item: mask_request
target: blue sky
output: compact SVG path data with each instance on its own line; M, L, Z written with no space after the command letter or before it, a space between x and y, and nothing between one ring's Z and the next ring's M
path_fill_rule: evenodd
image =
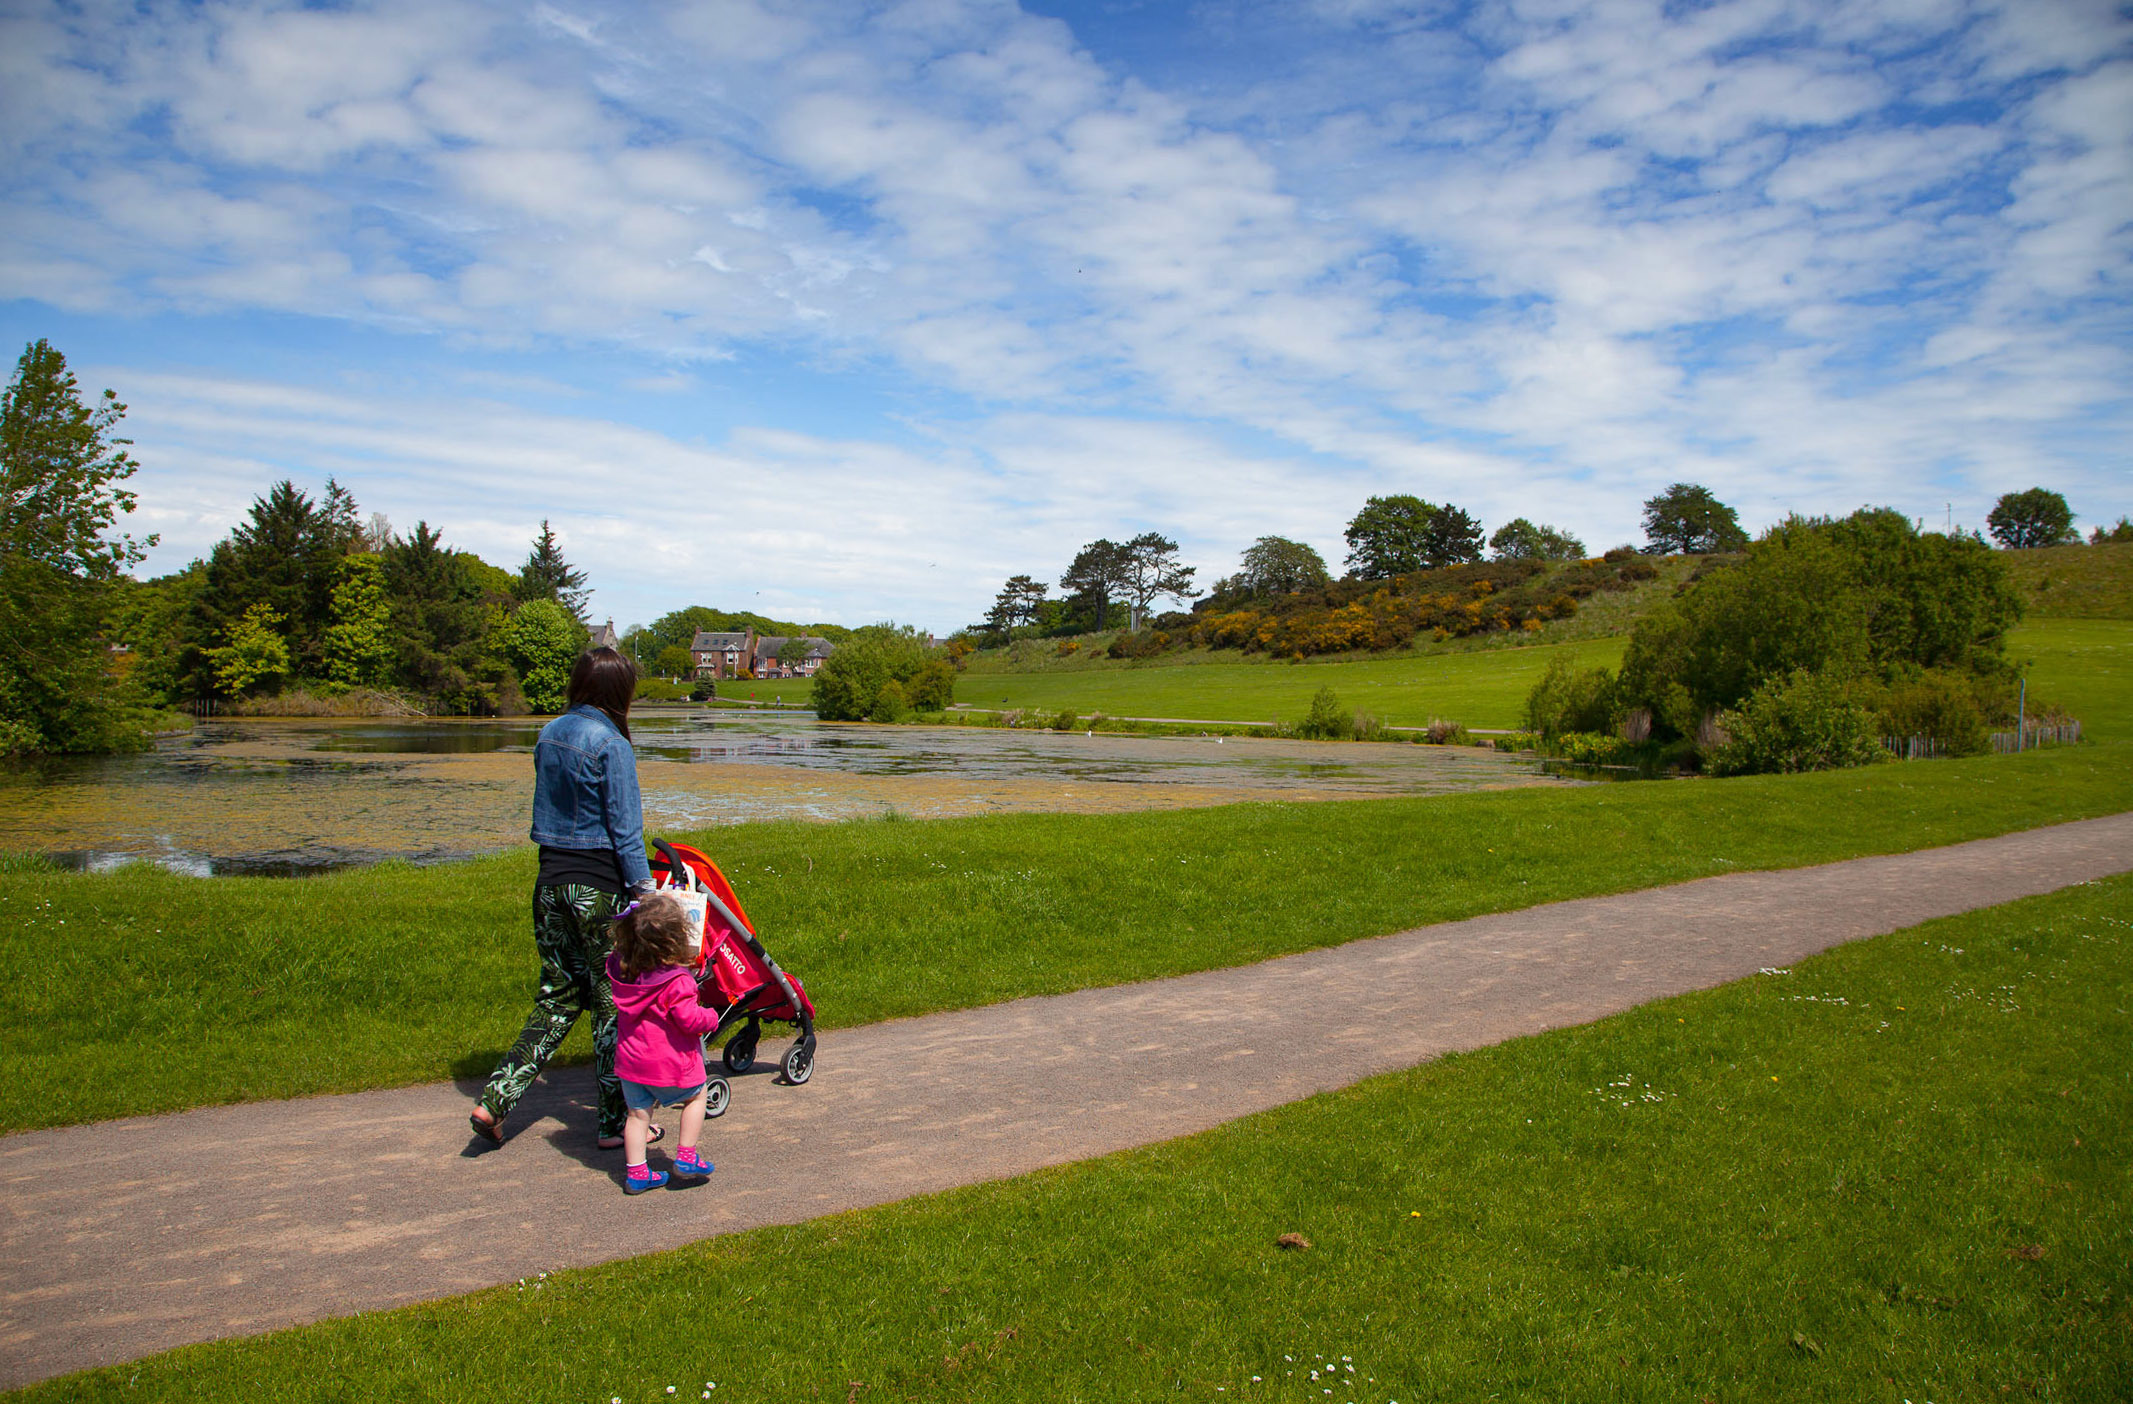
M693 602L850 624L890 617L943 631L977 618L1008 573L1054 578L1083 541L1160 530L1211 580L1263 533L1310 540L1338 567L1342 527L1368 495L1401 492L1573 530L1594 549L1637 539L1640 501L1679 479L1708 484L1750 525L1871 504L1975 526L2000 492L2041 484L2063 491L2085 523L2133 512L2133 18L2090 0L1848 0L1173 3L613 4L104 5L10 6L0 44L0 335L53 340L92 387L119 390L142 464L133 530L161 532L157 571L204 553L274 478L346 483L365 507L514 565L544 517L594 580L596 613L626 625Z

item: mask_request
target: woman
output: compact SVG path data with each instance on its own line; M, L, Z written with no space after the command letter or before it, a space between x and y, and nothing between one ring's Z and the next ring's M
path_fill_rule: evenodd
M599 1147L621 1148L627 1108L614 1067L618 1035L617 1014L602 966L610 947L609 923L629 898L653 890L644 841L640 796L627 717L637 677L632 663L610 647L583 652L575 664L568 690L568 710L541 729L536 748L531 839L539 845L539 872L533 898L533 932L542 968L535 1005L516 1043L494 1071L469 1119L475 1135L500 1145L503 1123L582 1013L592 1014L599 1107ZM657 1141L664 1130L654 1126L650 1140Z

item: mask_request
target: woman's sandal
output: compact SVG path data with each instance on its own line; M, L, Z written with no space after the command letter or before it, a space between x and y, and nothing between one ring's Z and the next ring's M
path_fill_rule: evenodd
M600 1137L596 1143L600 1149L609 1150L622 1148L625 1144L624 1138L619 1135L611 1137ZM646 1143L648 1147L659 1143L665 1134L663 1125L652 1123L649 1128Z
M478 1107L469 1116L469 1123L474 1135L494 1145L502 1145L501 1124L489 1118L486 1108Z

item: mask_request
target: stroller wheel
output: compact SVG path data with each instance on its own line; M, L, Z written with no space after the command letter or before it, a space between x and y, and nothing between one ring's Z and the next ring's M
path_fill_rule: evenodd
M705 1114L706 1118L716 1118L724 1114L730 1103L730 1084L723 1078L714 1076L707 1080Z
M728 1040L723 1049L722 1058L728 1072L737 1075L746 1074L754 1066L757 1037L752 1029L744 1029Z
M813 1061L813 1048L804 1040L794 1044L784 1055L781 1069L786 1083L794 1085L804 1084L811 1077Z

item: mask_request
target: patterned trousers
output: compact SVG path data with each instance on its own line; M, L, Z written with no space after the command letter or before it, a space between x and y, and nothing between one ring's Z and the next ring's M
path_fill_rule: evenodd
M614 1065L618 1039L617 1014L602 964L611 947L609 926L621 899L588 886L574 885L537 885L533 899L533 933L542 966L535 1005L514 1045L495 1069L482 1094L481 1103L500 1125L565 1039L581 1013L591 1013L598 1092L599 1136L620 1136L627 1113Z

